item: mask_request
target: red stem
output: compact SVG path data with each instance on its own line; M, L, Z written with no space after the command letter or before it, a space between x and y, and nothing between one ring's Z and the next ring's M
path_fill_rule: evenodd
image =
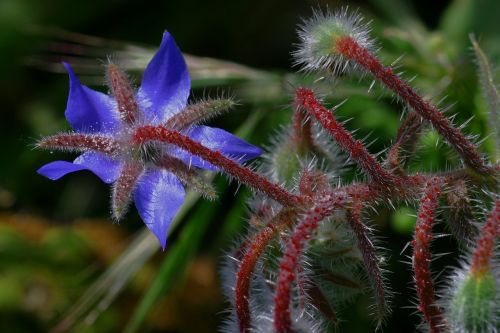
M313 149L314 145L312 134L311 122L309 118L307 117L305 113L300 110L296 110L293 117L293 140L295 143L296 147L298 147L300 152L309 149L309 150Z
M296 214L296 211L290 210L283 210L251 240L249 248L242 260L237 275L237 279L235 292L236 306L236 311L239 323L240 331L242 333L249 331L251 320L251 315L249 306L250 288L252 273L258 260L266 247L278 231L282 229L285 225L289 224Z
M112 155L117 152L120 148L118 143L113 138L100 135L75 133L64 133L46 137L41 140L37 143L38 147L46 149L72 150L79 151L85 151L92 150Z
M151 126L147 126L139 127L133 135L133 139L135 143L140 144L150 141L157 141L166 142L177 146L187 151L224 170L231 176L253 188L264 193L284 206L295 206L303 204L304 200L299 196L293 194L276 184L272 183L265 178L249 169L226 157L219 152L211 150L205 147L201 144L184 135L161 126Z
M312 90L305 88L299 88L296 90L295 101L297 106L305 110L318 120L321 125L326 129L343 150L350 154L350 157L376 182L386 187L394 186L396 181L396 177L392 175L380 165L372 155L368 152L363 144L359 140L355 140L351 134L337 121L332 112L323 106L316 98Z
M495 243L500 234L500 199L497 199L494 207L490 213L486 222L482 228L480 234L481 236L478 241L473 255L473 259L471 269L472 274L479 276L489 271L490 267L490 261L493 254Z
M444 178L434 177L427 182L421 201L421 206L419 210L418 215L415 233L415 238L413 242L413 267L415 274L415 280L418 298L419 298L419 305L418 309L422 312L426 321L428 322L431 333L437 333L442 332L445 326L443 315L441 310L435 302L435 297L434 284L432 279L430 270L431 254L429 248L433 237L432 232L432 226L435 220L436 210L439 204L439 199L445 182Z
M128 208L134 188L135 188L137 181L144 170L142 165L133 162L131 163L126 163L123 167L117 180L113 183L112 198L112 214L114 219L118 221L124 216Z
M322 172L315 170L311 171L304 169L300 177L298 187L299 193L305 196L313 197L316 192L316 194L320 193L330 191L328 176Z
M352 60L373 74L373 76L381 81L422 117L426 120L446 139L462 158L465 164L477 171L481 173L487 173L488 170L475 147L457 128L453 127L449 120L434 106L427 102L412 89L409 84L394 74L391 67L385 67L376 57L350 37L342 37L337 39L336 44L337 51L348 59Z
M139 114L139 108L135 97L135 93L126 75L119 67L114 64L110 63L107 68L107 75L110 87L117 104L118 110L121 116L127 124L133 124Z
M391 147L387 156L387 162L388 166L393 172L397 172L400 174L404 174L405 158L401 158L401 153L405 148L411 150L406 153L411 153L414 151L418 137L423 127L423 123L420 116L415 112L411 110L405 118L398 131L396 139Z
M381 271L378 262L374 246L369 237L365 226L361 220L361 213L362 205L360 201L355 201L352 209L347 210L347 218L351 228L354 232L357 241L357 245L362 255L365 267L370 280L374 287L375 293L375 300L377 308L377 317L379 321L382 321L386 311L387 302L386 301L386 295L384 283Z
M290 305L292 285L296 278L296 270L305 242L310 238L312 233L317 227L319 222L333 213L334 210L342 207L345 203L345 196L341 195L335 196L326 196L312 208L306 212L300 223L295 227L294 232L288 242L283 256L280 262L279 272L274 300L275 304L274 327L277 333L289 333L293 332L290 314Z

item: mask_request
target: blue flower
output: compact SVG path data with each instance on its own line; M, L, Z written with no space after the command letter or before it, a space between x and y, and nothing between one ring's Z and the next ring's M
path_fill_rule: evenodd
M106 183L113 184L112 205L113 217L118 220L124 215L130 201L134 201L140 215L146 225L155 235L164 249L166 242L167 232L171 221L183 203L185 196L184 184L189 184L191 179L198 179L196 173L198 169L217 170L214 166L193 155L176 147L157 143L144 147L133 143L131 135L138 127L146 125L174 124L176 119L189 119L193 111L187 104L190 88L190 79L184 58L171 35L165 31L160 48L146 68L138 92L133 90L124 73L115 64L110 64L107 71L111 92L108 96L80 84L79 80L68 64L64 64L69 74L70 90L65 115L74 132L59 134L39 140L38 147L76 151L82 153L73 162L59 161L48 163L39 169L38 173L54 181L69 173L88 169ZM262 153L260 149L221 129L188 123L175 129L213 150L217 150L226 156L241 162L257 157Z

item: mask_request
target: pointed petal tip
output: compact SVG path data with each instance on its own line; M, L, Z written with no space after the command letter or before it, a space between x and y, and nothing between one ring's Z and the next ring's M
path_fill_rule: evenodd
M64 61L60 63L63 65L67 72L70 78L70 83L72 82L77 83L79 84L80 82L76 74L69 63Z
M162 122L183 109L187 103L190 91L191 84L189 75L185 61L181 52L171 34L166 30L162 36L162 40L158 50L149 63L144 72L143 77L139 91L139 95L143 100L142 102L144 115L148 122Z
M65 68L68 72L72 72L72 71L71 67L69 63L65 61L61 61L61 63Z
M152 231L155 236L157 239L163 252L165 252L166 248L167 239L166 232L164 233L157 231Z
M167 241L167 235L169 226L171 221L168 221L168 223L158 223L159 217L156 217L156 221L152 222L148 222L144 221L144 222L146 226L153 234L158 241L163 251L165 250ZM141 215L141 211L139 208L139 215Z
M248 145L248 151L247 155L250 157L247 159L252 159L261 156L264 152L264 150L259 147L249 143L247 143Z
M99 177L104 182L108 184L114 182L117 178L122 167L122 163L99 153L93 152L88 152L81 155L74 160L74 162L62 161L56 161L45 164L37 170L37 173L51 180L57 180L69 173L85 170L90 171Z
M77 131L93 133L98 132L111 132L118 128L120 124L118 115L114 108L113 101L111 97L103 93L93 90L86 86L81 84L76 74L68 63L62 62L69 76L69 92L65 115L72 128Z
M81 166L73 164L72 162L62 161L56 161L45 164L37 170L37 173L51 180L57 180L69 173L82 170Z
M169 31L167 30L166 29L163 33L162 37L162 41L161 44L163 44L163 43L168 41L171 37L173 40L173 38Z
M191 127L187 133L190 138L213 150L217 150L227 157L231 158L241 163L242 163L262 155L263 151L262 149L220 128L214 128L203 125Z
M148 171L140 178L137 186L134 192L134 201L139 214L146 225L158 240L163 250L166 248L167 235L171 222L184 201L185 195L185 191L183 186L177 177L171 173L163 170L152 169Z

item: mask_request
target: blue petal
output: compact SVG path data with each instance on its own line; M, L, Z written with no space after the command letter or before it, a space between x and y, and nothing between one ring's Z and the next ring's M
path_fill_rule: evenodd
M92 172L100 178L104 182L109 184L117 180L120 174L123 164L120 160L117 160L98 152L86 152L81 155L75 159L73 163L84 167L88 170Z
M57 180L69 173L87 169L83 166L74 164L72 162L62 161L55 161L50 163L46 164L37 170L37 173L46 177L52 180Z
M159 49L145 70L139 92L139 97L146 121L151 124L157 124L164 121L184 108L187 102L190 90L190 78L185 61L172 36L167 32L165 32Z
M84 170L89 170L98 176L104 183L112 183L117 179L122 166L120 162L110 158L102 154L93 152L88 152L79 156L73 163L65 161L57 161L46 164L37 170L38 173L52 180L56 180L72 172Z
M103 132L108 133L118 129L119 125L119 116L113 105L113 99L107 95L93 90L85 86L81 85L76 75L68 64L63 63L68 72L70 80L70 90L65 115L68 121L74 130L87 133Z
M138 211L142 219L146 225L155 235L158 239L163 249L165 249L168 229L173 218L184 201L185 195L185 190L178 178L171 173L164 170L154 169L147 171L139 180L136 188L134 192L134 200Z
M263 152L261 149L239 138L228 132L218 128L213 128L206 126L193 126L185 134L194 140L201 143L204 146L212 150L220 152L227 157L242 163L246 161L260 156ZM196 156L177 148L173 148L171 154L184 161L186 164L209 170L218 170L218 168Z

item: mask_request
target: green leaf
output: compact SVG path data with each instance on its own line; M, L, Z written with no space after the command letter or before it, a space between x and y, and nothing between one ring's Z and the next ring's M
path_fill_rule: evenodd
M496 314L498 310L498 305L496 301L496 296L498 292L496 282L490 271L482 275L478 276L471 274L459 285L456 293L451 300L450 322L454 330L458 332L486 332L491 331L490 328L498 327L498 318Z

